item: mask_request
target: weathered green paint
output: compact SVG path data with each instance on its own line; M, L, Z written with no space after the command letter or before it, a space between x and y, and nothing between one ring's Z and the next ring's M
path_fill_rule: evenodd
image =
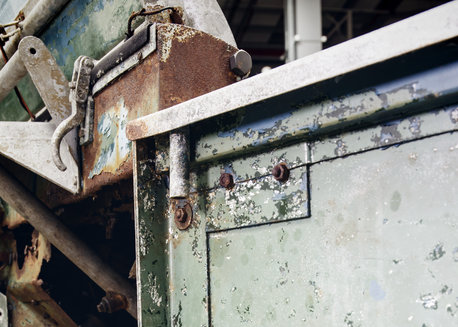
M65 8L39 36L50 50L69 81L73 70L73 65L78 56L83 55L99 59L112 48L122 39L127 28L127 20L131 13L141 8L141 1L133 0L86 0L82 1L71 1ZM0 104L0 120L27 120L28 116L17 101L13 92ZM31 81L27 78L19 83L19 87L28 105L35 113L43 107L41 100Z
M135 173L134 182L136 191L135 198L135 221L137 257L137 290L140 299L139 304L141 309L137 318L142 322L142 326L168 326L169 319L168 314L169 291L168 274L168 249L170 241L168 237L169 224L166 218L168 210L167 190L165 186L165 180L159 175L155 175L154 162L149 157L151 149L148 142L137 142L134 151L135 158L134 169Z
M317 101L304 101L304 97L317 97L316 93L311 90L302 93L287 94L271 101L267 107L263 103L240 109L237 113L215 119L210 128L211 132L203 135L197 140L195 154L197 162L203 162L230 155L234 155L238 152L254 151L253 149L262 146L266 147L275 146L288 140L302 138L309 139L321 134L328 134L348 127L353 128L361 124L370 124L406 112L422 112L426 106L432 106L442 98L458 94L458 88L453 81L458 73L458 64L452 63L430 69L424 72L395 80L361 91L355 91L329 99ZM442 79L436 79L439 74Z
M178 230L173 220L174 204L168 204L166 183L153 185L141 174L139 185L149 185L148 191L142 187L139 198L160 200L159 211L167 221L168 230L164 232L164 222L154 213L140 213L139 219L147 221L154 217L145 235L152 231L166 243L159 247L168 261L166 276L154 285L162 290L168 290L165 326L368 326L398 326L412 324L419 326L451 326L457 324L456 283L458 250L456 242L457 220L458 171L456 167L458 146L456 135L458 116L456 75L458 65L445 62L433 68L411 70L391 72L376 87L365 81L364 87L331 88L339 81L326 81L323 85L296 92L191 126L191 194L188 200L194 209L193 222L187 230ZM149 160L139 164L146 170L154 169L156 178L166 182L168 173L168 137L155 137L155 149L149 149ZM292 169L290 181L284 183L276 182L271 175L272 167L283 161ZM236 184L230 191L219 187L219 178L222 172L232 173ZM313 96L313 92L329 89L325 97ZM141 264L148 272L150 262L141 257ZM389 63L378 68L384 76ZM151 320L152 312L144 312L144 316ZM275 199L282 200L281 205L275 207ZM370 70L366 77L374 76Z
M387 149L371 151L363 154L312 165L311 172L312 215L310 219L210 234L210 282L213 326L307 326L311 325L330 326L399 326L411 324L417 326L451 326L457 323L456 286L458 270L456 237L458 230L458 221L456 196L458 192L458 170L456 166L458 155L456 134L447 134Z
M429 112L413 116L372 127L367 129L348 132L318 141L311 145L311 162L315 162L332 158L345 156L350 154L377 148L382 148L404 142L451 131L456 131L458 128L458 105L451 105Z

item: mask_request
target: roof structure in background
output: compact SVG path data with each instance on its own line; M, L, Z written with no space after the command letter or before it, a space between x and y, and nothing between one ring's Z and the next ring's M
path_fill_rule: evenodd
M232 30L239 48L245 49L252 55L254 63L254 73L258 73L262 66L277 66L284 63L283 57L285 53L283 4L283 0L218 0ZM448 2L440 0L322 0L322 30L327 39L322 48L327 48L350 39L361 35L424 11Z

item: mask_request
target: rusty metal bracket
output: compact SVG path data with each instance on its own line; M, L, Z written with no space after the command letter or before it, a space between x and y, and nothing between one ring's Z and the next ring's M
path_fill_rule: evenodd
M94 66L94 60L86 56L81 56L75 61L72 79L70 83L70 92L69 97L71 104L72 114L68 117L60 124L57 127L53 135L51 140L53 155L54 164L62 171L66 171L67 167L62 161L60 153L60 145L64 136L82 123L85 116L86 103L88 99L91 71Z

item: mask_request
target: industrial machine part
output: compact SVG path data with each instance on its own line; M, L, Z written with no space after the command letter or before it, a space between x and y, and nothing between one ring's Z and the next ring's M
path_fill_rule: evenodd
M231 45L211 35L184 25L170 23L166 18L164 23L144 23L100 60L81 55L75 62L71 82L66 79L50 52L39 38L31 37L22 39L18 50L0 73L0 80L5 81L0 88L0 97L4 97L28 72L52 117L48 122L1 122L0 151L4 155L77 196L72 197L65 193L56 200L55 193L46 191L45 206L5 170L0 169L0 196L12 207L16 208L19 215L39 231L42 238L46 238L106 292L97 308L100 312L109 313L124 309L136 318L136 298L131 286L108 266L103 264L94 253L63 225L49 207L80 201L90 196L97 197L103 187L122 182L132 177L131 143L125 133L127 121L190 99L237 81L240 74L233 66L240 66L246 76L251 68L251 61L245 52L242 59L235 59L241 52ZM24 287L17 287L14 278L10 278L9 294L18 298L17 306L24 309L14 311L13 324L21 324L29 309L28 302L49 303L39 307L33 324L46 324L54 319L58 325L74 326L75 324L43 290L38 276L42 260L38 260L32 277ZM193 210L186 200L188 192L189 136L184 133L178 149L178 159L188 158L177 176L186 184L175 183L171 178L171 185L179 185L177 193L177 225L184 230L192 224ZM183 18L177 19L176 14L183 15L192 27L204 23L196 18L204 12L187 12L178 7L170 18L172 22L183 22ZM227 38L228 27L224 19L214 33ZM43 255L43 260L50 260L45 251L34 251ZM209 11L216 2L207 1ZM25 290L30 290L30 298L24 295ZM79 149L76 133L79 127ZM78 168L80 155L82 160Z
M458 119L458 21L455 13L458 5L455 1L297 61L128 123L127 136L134 141L134 174L139 320L140 325L235 326L365 325L396 326L411 323L421 326L456 324L456 255L458 175L456 167ZM190 139L189 192L186 201L192 208L192 222L185 230L178 224L188 216L170 195L167 183L174 161L171 135L184 128L196 137Z
M54 58L40 39L30 36L21 40L18 50L0 72L0 80L5 81L0 88L2 95L6 95L28 71L52 118L51 122L0 122L0 153L5 156L74 194L80 190L80 177L79 173L76 135L76 129L65 137L64 142L59 144L62 159L68 169L60 172L49 159L53 157L53 150L51 138L57 125L69 116L71 112L69 97L70 93L67 80Z

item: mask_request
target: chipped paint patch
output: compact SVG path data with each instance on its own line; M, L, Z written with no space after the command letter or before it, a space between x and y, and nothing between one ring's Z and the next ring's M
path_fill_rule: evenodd
M121 166L129 157L132 145L126 134L126 130L128 110L122 97L117 104L102 115L97 126L98 131L101 136L101 142L100 153L94 166L89 175L89 179L104 172L115 174Z
M161 40L161 44L160 48L161 52L161 62L166 62L170 55L172 48L173 39L179 42L185 42L200 32L196 30L189 28L184 29L183 26L175 24L166 24L159 27L163 35L160 40Z

